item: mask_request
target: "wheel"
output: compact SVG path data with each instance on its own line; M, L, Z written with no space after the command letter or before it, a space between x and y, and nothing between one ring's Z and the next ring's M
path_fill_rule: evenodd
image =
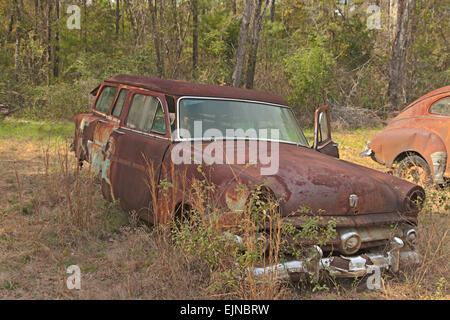
M417 155L409 155L401 161L400 161L394 171L394 175L411 182L419 185L424 186L431 185L433 182L431 175L431 171L426 161L421 157Z

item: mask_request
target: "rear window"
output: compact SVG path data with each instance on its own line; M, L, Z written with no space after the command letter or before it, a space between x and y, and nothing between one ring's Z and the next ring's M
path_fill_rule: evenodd
M440 100L436 102L432 105L430 109L430 113L444 115L450 115L450 97L446 97L446 98Z
M160 133L165 133L166 129L165 122L165 116L160 100L154 97L146 95L139 94L135 94L132 99L128 113L126 121L126 125L130 128L148 132L154 131Z
M104 113L108 113L110 107L114 100L118 88L116 87L108 86L104 86L96 102L94 109Z

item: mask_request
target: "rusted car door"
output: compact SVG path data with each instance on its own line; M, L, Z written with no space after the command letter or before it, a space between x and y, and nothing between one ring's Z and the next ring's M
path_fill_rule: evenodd
M119 87L116 94L115 99L106 115L106 119L100 118L97 122L95 126L92 143L88 149L90 150L91 158L91 163L95 172L99 174L102 170L104 159L104 149L113 130L119 127L120 123L120 119L128 94L129 88Z
M91 111L91 114L86 115L82 115L82 117L77 125L76 140L77 138L76 145L77 158L81 160L86 160L92 163L93 158L93 154L98 153L103 146L102 138L108 138L109 134L103 135L104 130L100 128L104 125L111 125L111 118L109 114L111 108L116 99L117 93L119 89L117 85L112 85L103 83L100 88L94 91L98 92Z
M329 155L334 157L339 158L338 144L332 141L331 133L330 116L329 110L328 106L323 106L316 109L315 114L315 122L314 141L313 148L317 151L321 153Z
M151 205L150 178L154 178L156 183L158 183L161 164L165 154L170 144L170 133L167 112L167 106L163 95L151 92L138 90L131 90L127 106L122 119L122 126L112 131L107 152L111 152L111 165L109 169L109 177L115 199L119 199L121 207L128 211L136 211L140 217L148 221L152 222ZM154 176L150 177L148 164L154 168Z

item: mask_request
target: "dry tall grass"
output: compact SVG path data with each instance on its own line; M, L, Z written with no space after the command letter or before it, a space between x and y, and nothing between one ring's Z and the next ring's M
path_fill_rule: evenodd
M226 213L209 200L208 189L215 187L203 181L195 181L189 191L195 200L184 212L190 217L178 223L169 213L177 211L158 200L156 219L165 223L153 228L139 221L135 215L122 212L116 203L105 202L102 197L100 183L88 165L81 170L64 142L39 142L18 138L0 141L0 174L3 178L0 184L0 298L41 299L69 298L74 299L342 299L448 299L449 262L448 232L449 226L449 189L430 188L427 192L427 203L420 215L418 250L425 258L423 264L416 270L403 270L398 274L384 274L382 291L368 291L361 280L328 281L310 285L277 282L274 273L268 273L261 279L252 276L252 267L277 264L281 245L280 221L276 208L276 202L258 202L262 189L256 190L232 233L240 236L242 241L238 242L221 228L221 217ZM338 133L335 137L340 144L342 158L361 163L366 159L353 158L356 153L364 148L365 139L372 131ZM155 197L158 191L175 197L180 190L187 193L184 177L171 176L174 171L170 168L165 174L167 179L158 184L149 179L149 189ZM68 290L65 281L67 277L66 268L72 264L80 265L82 276L82 290ZM259 237L261 224L269 226L265 241ZM361 164L377 167L368 160ZM152 178L151 165L146 172Z

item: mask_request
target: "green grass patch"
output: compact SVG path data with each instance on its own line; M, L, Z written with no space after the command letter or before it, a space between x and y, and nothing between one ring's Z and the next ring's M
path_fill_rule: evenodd
M0 119L0 139L17 138L32 138L37 140L47 138L60 138L64 139L73 136L74 132L74 125L73 121L63 120L47 120L41 121L27 120L11 118Z

